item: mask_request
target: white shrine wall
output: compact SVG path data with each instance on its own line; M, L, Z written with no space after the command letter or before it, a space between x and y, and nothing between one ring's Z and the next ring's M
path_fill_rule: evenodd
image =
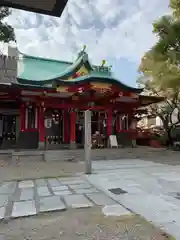
M17 48L15 48L8 46L8 55L0 54L0 84L4 84L17 83L17 63L18 53Z

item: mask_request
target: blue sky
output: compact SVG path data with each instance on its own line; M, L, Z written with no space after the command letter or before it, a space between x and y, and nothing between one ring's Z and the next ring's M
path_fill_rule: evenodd
M100 64L103 59L107 59L107 64L113 66L114 75L122 81L132 86L136 86L137 72L137 68L144 53L153 45L156 40L156 36L152 34L152 22L162 15L170 13L168 8L169 0L153 0L149 1L145 0L69 0L61 18L56 18L27 12L18 10L13 10L11 15L7 20L15 29L18 47L20 51L32 55L70 61L75 59L78 51L82 49L85 43L87 46L87 51L93 64Z

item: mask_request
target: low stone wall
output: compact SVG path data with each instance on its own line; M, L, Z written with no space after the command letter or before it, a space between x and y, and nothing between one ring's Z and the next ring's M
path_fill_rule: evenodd
M73 150L49 150L44 152L44 160L48 162L51 161L84 161L85 158L85 154L83 149L77 149ZM122 157L122 149L92 149L91 156L92 160L113 160L118 159Z
M84 161L85 157L84 149L75 149L73 150L66 149L62 150L49 150L41 151L37 150L31 151L0 151L0 158L8 159L12 159L12 161L44 161L48 162L57 161ZM91 155L91 159L94 160L113 160L123 158L128 158L126 157L132 158L134 157L133 150L132 148L123 148L116 149L118 148L114 149L92 149Z
M13 162L18 161L44 161L44 152L42 151L21 151L15 152L16 151L12 152L12 161L15 161Z
M12 159L12 150L1 150L0 153L0 160L8 161Z

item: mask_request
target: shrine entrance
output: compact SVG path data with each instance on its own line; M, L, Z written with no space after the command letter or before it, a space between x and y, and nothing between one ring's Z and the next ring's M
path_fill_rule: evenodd
M46 142L51 145L52 144L62 144L63 142L63 121L62 110L60 109L47 109L45 113L45 120L44 118L45 126L45 134Z
M0 142L1 148L9 148L15 146L17 137L19 132L19 128L16 126L18 122L16 121L17 117L18 116L14 115L6 114L8 115L2 114L0 116Z
M92 135L96 133L97 131L101 134L105 135L106 137L106 133L107 125L106 123L107 117L105 112L95 111L94 111L93 110L91 119L92 123Z
M92 122L92 146L93 148L106 147L107 145L107 117L105 112L103 111L93 111L92 114L92 118L91 116Z

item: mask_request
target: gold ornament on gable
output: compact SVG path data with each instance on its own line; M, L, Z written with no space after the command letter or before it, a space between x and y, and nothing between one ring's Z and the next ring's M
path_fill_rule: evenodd
M99 83L97 82L95 83L91 83L91 87L93 90L100 91L104 91L102 92L106 91L110 91L112 87L112 84L103 83Z
M83 76L84 76L89 74L89 70L83 65L84 66L80 66L82 67L72 76L67 79L70 80Z
M77 74L82 75L80 76L85 75L89 74L89 72L87 68L83 65L77 72Z
M60 86L56 88L56 91L59 92L68 92L68 88L66 87Z

